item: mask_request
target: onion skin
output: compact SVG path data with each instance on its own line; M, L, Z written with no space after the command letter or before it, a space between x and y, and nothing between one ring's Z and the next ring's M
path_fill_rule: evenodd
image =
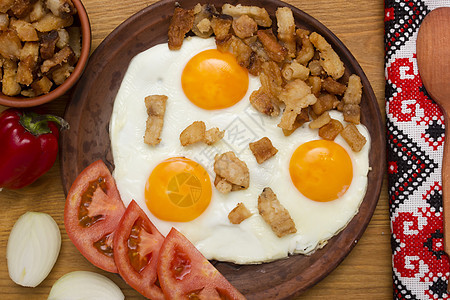
M61 236L58 225L50 215L44 213L34 212L27 212L18 219L12 229L8 241L6 255L9 275L12 280L19 285L29 287L36 287L46 278L52 269L58 257L61 245Z
M88 271L74 271L64 275L55 282L51 290L47 300L73 300L96 299L121 300L126 299L118 286L110 279L102 275Z

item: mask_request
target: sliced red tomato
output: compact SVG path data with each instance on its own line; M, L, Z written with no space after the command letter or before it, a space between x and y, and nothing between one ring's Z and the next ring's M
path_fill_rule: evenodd
M155 300L164 299L164 295L157 282L158 278L156 269L160 249L163 242L164 238L137 203L133 200L128 206L120 222L114 238L114 257L119 273L128 284L144 296L150 299Z
M175 229L173 227L164 241L160 251L157 270L161 287L167 299L238 299L246 299L243 295L227 281L225 277L200 253L190 241Z
M65 226L68 236L76 247L86 259L96 266L106 271L117 273L117 269L113 257L113 243L114 233L121 218L125 210L125 208L118 191L113 177L103 161L99 160L90 165L80 173L71 187L68 193L65 206L64 217Z

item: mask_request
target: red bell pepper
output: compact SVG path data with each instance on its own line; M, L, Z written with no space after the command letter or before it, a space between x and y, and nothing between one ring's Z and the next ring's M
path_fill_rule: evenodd
M59 124L63 127L68 127L68 124L62 118L50 115L40 115L36 113L27 111L21 111L14 109L7 109L0 114L0 188L18 189L30 184L50 169L56 160L58 149L59 130L55 122Z

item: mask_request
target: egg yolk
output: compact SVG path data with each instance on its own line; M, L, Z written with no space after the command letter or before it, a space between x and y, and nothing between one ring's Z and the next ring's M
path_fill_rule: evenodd
M145 200L147 206L154 216L162 220L180 222L188 222L200 216L210 203L212 192L209 176L205 169L199 163L183 157L176 157L164 160L154 168L148 179L145 189Z
M201 108L209 110L221 109L233 106L243 98L247 92L249 81L247 70L238 64L235 57L230 53L221 52L216 49L210 49L199 53L189 60L182 73L181 81L183 90L186 96L192 103Z
M343 147L332 141L324 140L315 140L303 144L298 147L291 158L289 168L291 178L295 186L303 195L312 200L321 202L325 202L337 199L345 193L351 184L353 173L352 161L348 153Z

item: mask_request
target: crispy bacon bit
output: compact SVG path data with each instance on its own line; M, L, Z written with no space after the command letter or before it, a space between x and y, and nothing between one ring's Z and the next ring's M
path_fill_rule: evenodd
M311 88L303 81L299 79L295 79L297 80L292 81L287 84L279 95L279 99L286 104L286 109L293 109L296 114L299 114L302 108L309 107L307 106L312 105L318 100L311 92Z
M223 178L217 175L216 175L214 183L215 186L218 191L224 194L226 194L232 191L232 188L233 184L232 184Z
M236 36L242 39L253 36L253 34L257 31L258 27L257 23L251 18L247 15L243 15L233 20L232 27Z
M252 6L243 6L239 4L236 6L229 4L224 4L222 7L222 13L228 15L232 16L233 18L237 18L243 15L247 15L255 20L258 25L264 27L269 27L272 25L272 21L269 15L265 9L260 7Z
M288 210L282 206L277 197L270 187L266 187L261 194L258 199L258 209L260 214L266 223L271 226L274 233L280 238L289 234L296 233L297 231L295 224L289 214Z
M146 124L146 129L144 138L144 142L149 145L153 146L159 144L161 140L160 137L162 130L164 122L164 117L166 106L166 102L168 97L164 95L153 95L145 97L145 103L147 110L148 118Z
M288 130L286 129L282 129L285 136L289 136L290 135L298 128L302 126L302 125L310 120L307 107L301 110L300 114L297 115L292 125L292 129Z
M229 221L233 224L239 224L243 221L251 216L252 214L243 203L238 203L236 207L229 213L228 217Z
M322 36L315 32L312 32L309 38L315 47L315 48L319 50L320 54L320 61L321 65L328 74L336 80L340 78L344 74L345 68L343 63L337 54L326 40Z
M65 63L58 67L53 70L52 70L51 74L52 80L56 83L54 84L60 85L70 76L74 69L74 67L67 63Z
M295 79L300 79L304 81L308 79L310 71L308 68L294 60L290 63L285 64L282 70L283 77L287 80L289 81Z
M353 74L349 76L348 85L342 100L346 104L360 104L362 95L362 86L360 77L357 75Z
M322 87L328 92L331 94L339 95L343 95L346 90L347 87L343 84L340 83L336 81L330 77L328 77L324 79L322 83Z
M221 40L225 38L229 33L230 29L232 25L232 21L233 21L232 17L225 15L217 15L219 16L214 16L211 21L211 26L214 32L215 37L216 35L216 40Z
M260 79L262 88L265 92L271 94L274 99L278 99L278 97L282 90L283 79L282 78L281 71L278 65L272 61L262 63L262 71L260 74Z
M17 64L16 62L9 59L5 59L3 63L3 69L2 88L2 93L8 96L14 96L20 93L21 92L21 88L19 84L16 79L17 73Z
M298 114L294 109L286 107L283 113L279 125L278 123L278 127L282 128L283 130L292 131L293 131L295 122Z
M344 104L343 106L343 110L342 110L344 118L345 121L350 122L354 124L359 124L360 122L360 106L357 104Z
M215 173L219 176L225 180L230 183L241 187L244 189L248 188L249 184L249 171L247 166L244 161L239 160L233 152L229 151L215 157L214 168Z
M55 16L66 18L77 13L77 11L74 5L71 0L47 0L46 2L47 6Z
M44 72L44 74L48 72L53 68L57 66L61 66L64 63L68 63L72 65L74 61L75 57L73 50L72 50L69 45L56 53L52 58L45 60L42 64L40 69L43 74Z
M315 51L313 46L310 40L309 41L309 36L310 32L306 30L301 29L297 29L296 32L297 41L301 47L297 54L296 60L300 63L304 65L308 65L307 64L314 56Z
M36 30L40 32L47 32L53 30L57 30L66 27L71 26L73 23L73 16L70 16L66 18L62 18L55 15L51 13L48 13L45 15L40 19L33 23L32 23Z
M317 98L317 102L311 107L316 115L320 115L324 113L324 112L332 109L336 107L339 103L339 101L336 96L331 94L325 93L326 94L322 94Z
M52 58L55 52L56 43L57 43L59 39L59 35L57 30L53 30L51 32L45 33L41 36L40 47L40 52L42 59L48 59Z
M295 27L295 23L292 11L289 7L279 7L276 12L276 16L278 29L278 37L279 39L287 49L290 57L295 57L296 53L296 46Z
M360 124L360 107L359 105L361 101L362 93L362 86L361 81L359 76L354 74L349 77L348 86L346 91L343 97L342 102L344 103L342 109L344 116L344 120L356 124Z
M14 4L15 0L3 0L1 1L0 2L0 13L7 13L11 8Z
M344 139L349 145L353 151L358 152L362 149L366 142L366 138L362 135L354 124L350 123L340 132L341 135Z
M223 138L225 133L225 130L221 131L217 128L216 127L210 129L205 132L205 140L204 140L207 145L211 145L217 142Z
M250 149L255 157L259 165L260 164L261 164L267 160L275 155L278 151L272 144L271 140L267 137L264 137L259 140L255 142L249 144Z
M15 16L19 18L23 18L31 11L32 7L33 0L15 0L13 4L10 8L12 12ZM5 1L8 2L10 1Z
M311 93L313 94L317 97L319 96L322 88L322 85L321 78L317 76L311 76L307 79L307 83L311 88Z
M32 55L30 55L25 58L20 60L18 64L17 75L16 79L18 83L26 85L30 85L33 81L34 76L33 75L36 65L36 63Z
M202 141L205 139L205 135L206 127L204 122L202 121L195 121L180 133L180 141L182 146L186 146L192 144Z
M44 7L44 2L43 0L39 0L35 3L34 3L31 11L29 15L30 21L30 22L34 22L40 19L46 14L46 10Z
M0 33L0 55L5 58L7 59L16 60L18 59L20 55L20 51L22 47L21 41L15 31L11 29L8 29Z
M183 131L180 135L180 141L183 146L185 146L199 142L204 142L208 145L212 145L224 137L224 131L221 131L217 128L213 128L206 130L205 122L201 121L195 121L185 129Z
M229 35L222 40L216 39L217 48L219 51L232 53L236 58L237 62L243 67L246 68L249 64L250 58L252 51L250 47L245 44L242 40L233 35Z
M31 84L31 88L32 88L36 96L38 95L45 94L49 92L53 84L53 82L45 76L43 76L43 77L36 81Z
M327 140L334 140L337 136L344 128L342 124L342 123L337 120L331 118L330 122L320 128L319 129L319 136Z
M257 35L259 39L264 47L269 58L276 62L282 62L286 57L288 53L288 50L279 43L278 42L275 36L272 31L270 29L266 30L259 30L257 31Z
M310 128L313 129L321 128L323 126L327 124L331 121L331 118L328 112L329 111L326 111L316 119L312 121L309 125Z
M314 76L319 76L323 75L324 71L322 66L319 60L311 60L308 65L308 67L310 70L310 74Z
M194 12L195 16L192 28L192 32L198 36L204 38L211 36L213 32L213 28L211 26L211 20L214 14L218 14L214 6L215 5L207 4L202 5L198 3L194 8Z
M30 41L38 41L39 39L36 29L29 23L22 20L18 19L11 18L10 23L10 28L14 29L16 32L18 36L23 42Z
M187 33L192 29L194 22L194 10L186 10L180 7L176 7L173 15L170 22L168 33L168 45L170 50L177 50L181 48L186 32Z
M260 87L259 89L253 92L250 96L250 102L253 107L260 112L266 115L274 117L279 115L280 111L280 109L276 102L276 100L271 94L267 93Z
M8 14L4 13L0 13L0 31L3 31L7 29L9 25L9 18Z

